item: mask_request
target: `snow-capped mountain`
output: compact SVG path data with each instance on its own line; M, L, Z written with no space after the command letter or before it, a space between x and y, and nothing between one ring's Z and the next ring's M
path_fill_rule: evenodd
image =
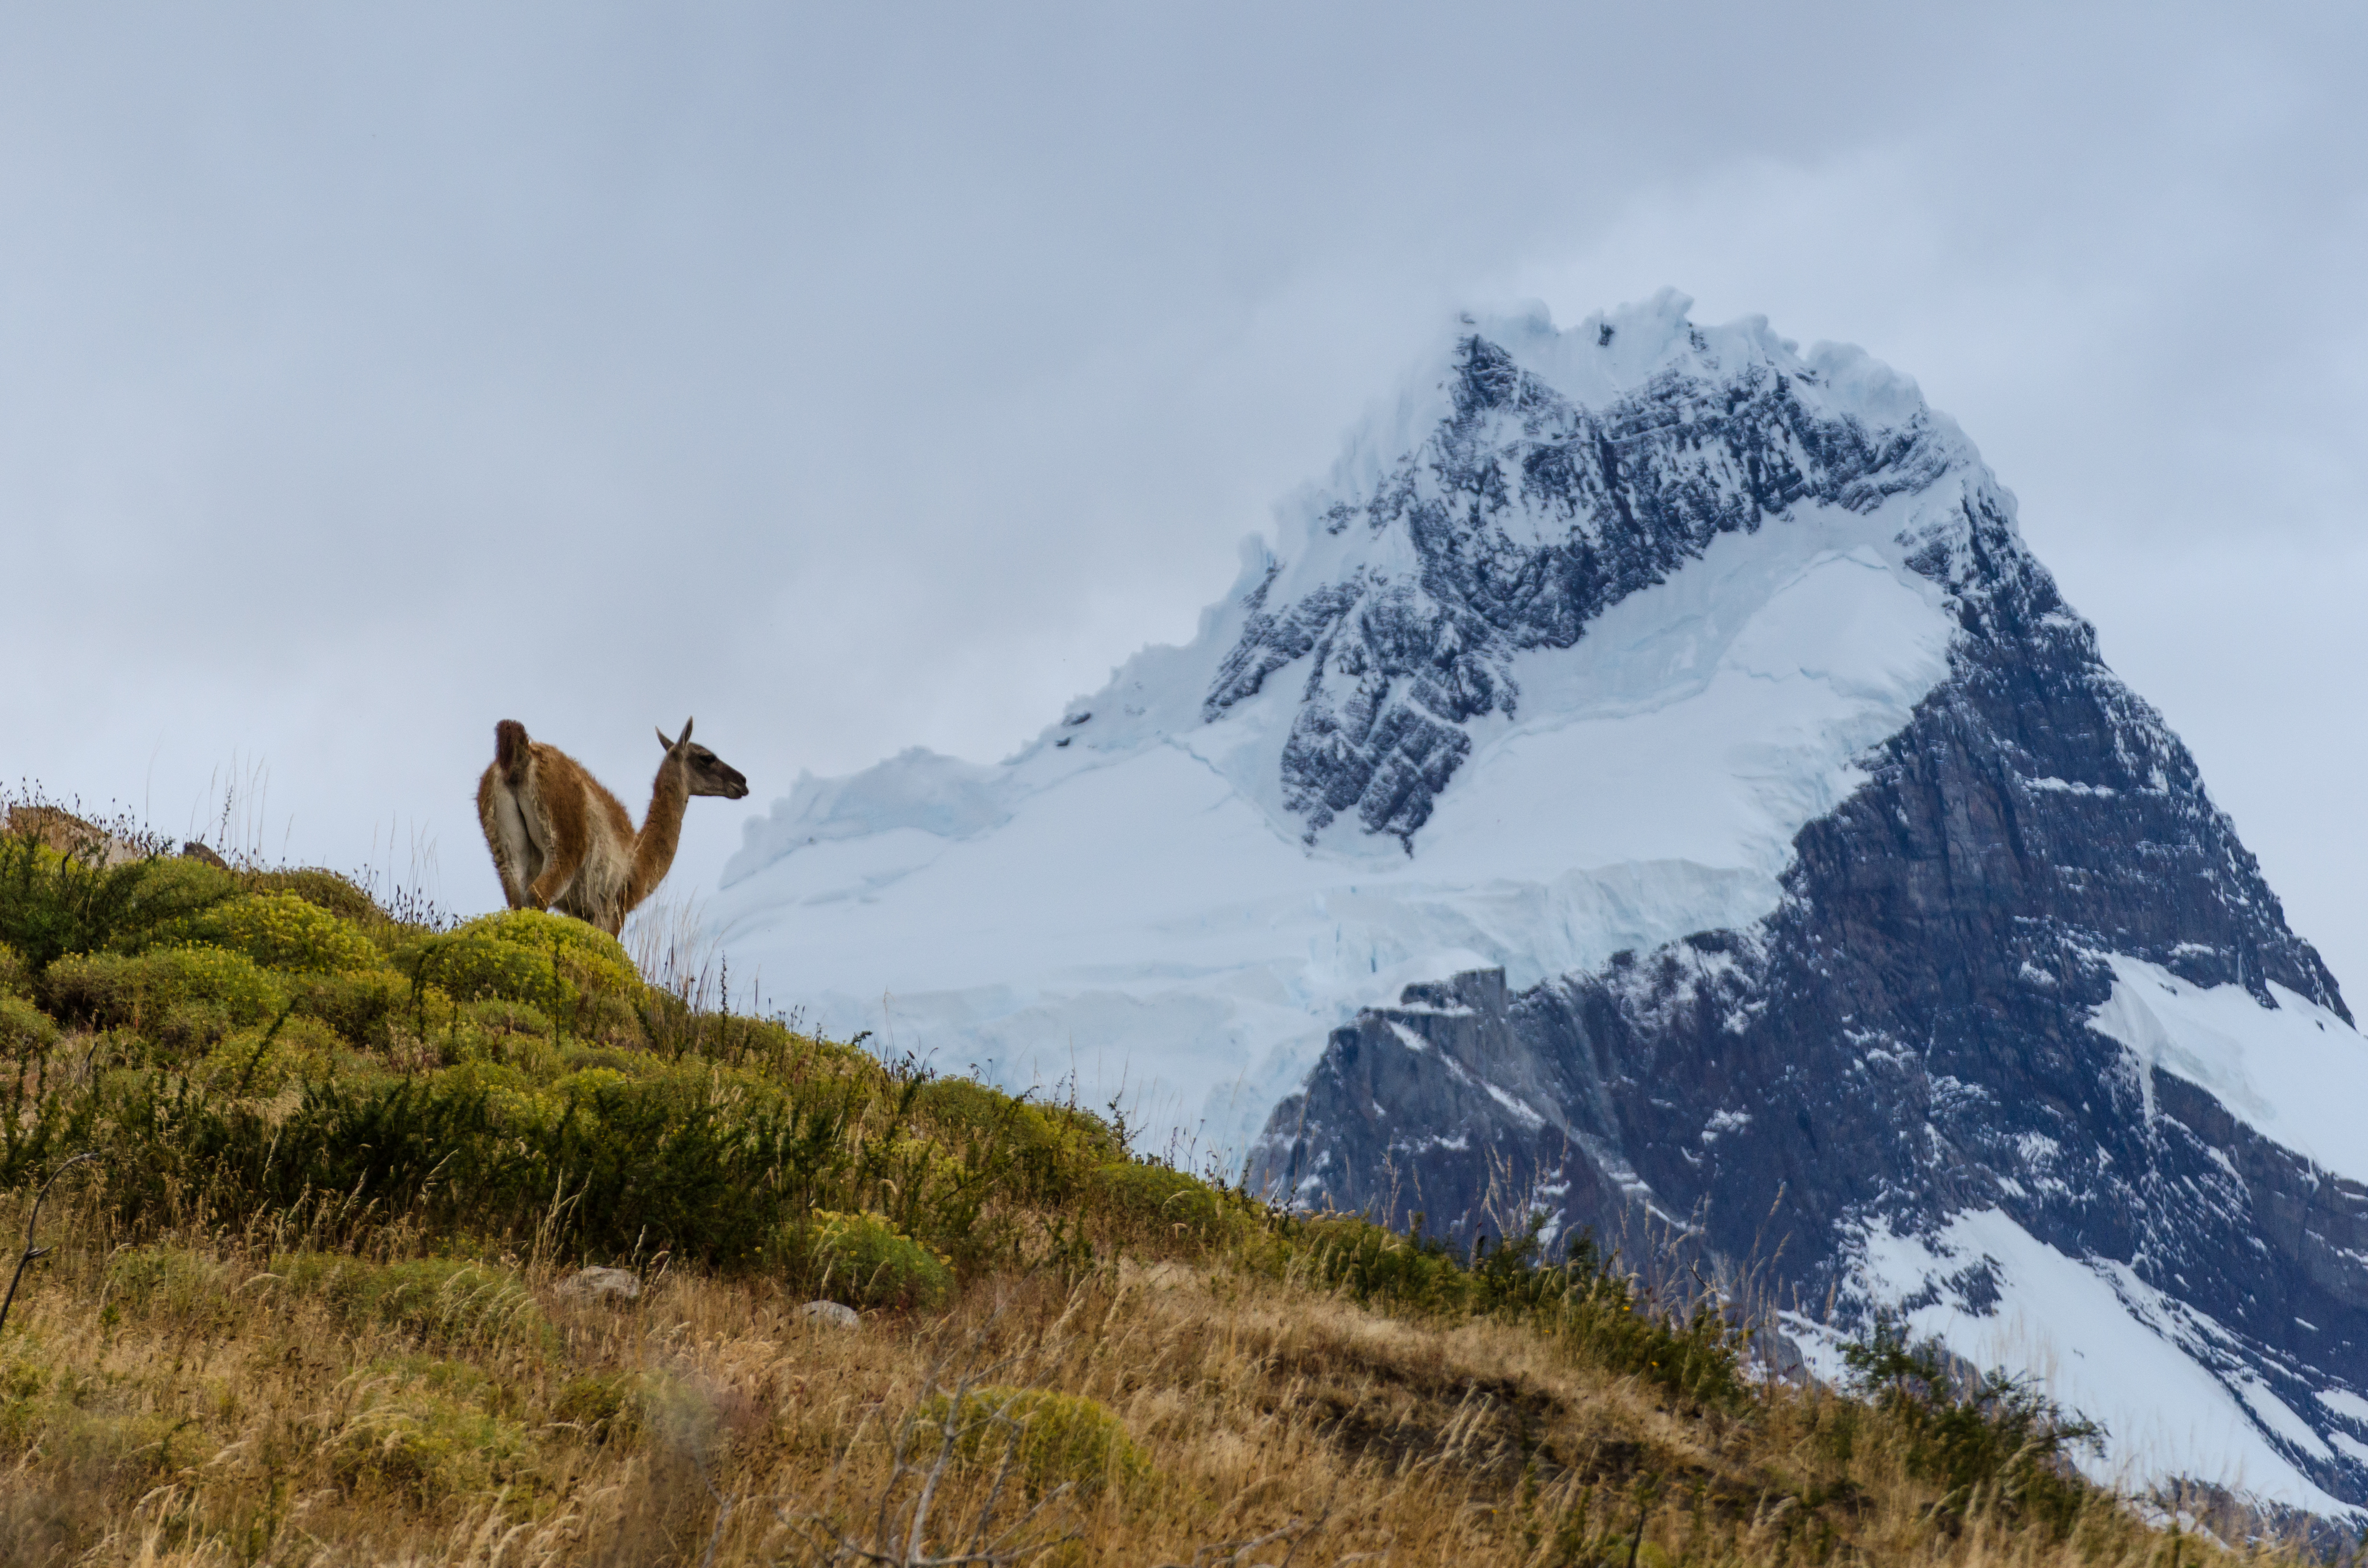
M1543 315L1458 326L1397 403L1371 417L1326 485L1292 500L1189 647L1148 649L1008 761L985 767L914 751L848 779L802 779L728 865L717 912L733 957L821 1018L1019 1085L1068 1080L1089 1104L1123 1093L1138 1123L1233 1157L1277 1189L1470 1235L1539 1210L1555 1230L1667 1228L1814 1307L1793 1324L1811 1359L1870 1308L1896 1307L1974 1361L2034 1369L2116 1435L2106 1464L2134 1478L2180 1473L2326 1512L2368 1495L2368 1054L2325 965L2295 935L2177 738L2112 674L2016 532L2012 499L1913 384L1846 347L1798 351L1758 321L1700 328L1670 294L1558 332Z

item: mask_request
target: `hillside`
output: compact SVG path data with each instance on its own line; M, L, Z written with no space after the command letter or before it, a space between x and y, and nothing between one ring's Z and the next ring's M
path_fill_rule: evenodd
M1759 1375L1742 1302L1651 1294L1623 1261L1582 1244L1550 1267L1522 1236L1464 1256L1341 1215L1289 1213L1131 1153L1123 1119L883 1061L863 1049L702 1005L700 979L653 987L624 948L575 921L521 912L457 922L324 870L207 864L120 826L105 835L52 811L19 810L0 839L0 1225L22 1226L53 1175L31 1262L0 1337L0 1561L25 1563L1426 1562L1486 1563L2171 1562L2224 1556L2212 1532L2164 1535L2062 1461L2079 1432L2035 1396L1878 1334L1851 1351L1857 1396ZM2253 1523L2215 1514L2217 1540L2244 1540Z

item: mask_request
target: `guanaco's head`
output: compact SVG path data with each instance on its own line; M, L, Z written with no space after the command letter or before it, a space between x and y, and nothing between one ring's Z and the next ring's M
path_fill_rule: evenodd
M685 764L688 780L688 793L694 796L713 796L735 800L746 796L749 791L745 777L704 746L691 743L692 722L688 720L678 739L669 739L660 728L656 737L670 757Z

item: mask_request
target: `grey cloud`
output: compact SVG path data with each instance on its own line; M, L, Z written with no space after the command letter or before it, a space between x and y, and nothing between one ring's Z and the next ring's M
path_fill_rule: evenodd
M1676 283L1711 317L1761 312L1791 336L1852 339L1921 380L2022 496L2026 528L2132 680L2166 708L2340 975L2368 975L2367 853L2348 817L2363 761L2339 708L2368 644L2334 618L2360 574L2361 414L2359 24L2330 8L1535 6L709 7L689 17L617 6L73 10L0 22L0 525L14 603L0 630L0 768L186 818L231 755L265 758L298 856L346 863L391 822L432 836L453 903L494 901L467 801L496 717L517 716L636 795L649 726L689 714L768 801L803 768L845 771L912 743L996 756L1144 641L1184 637L1276 496L1326 468L1338 436L1456 305L1539 293L1567 316ZM693 818L682 875L712 877L739 818L722 805Z

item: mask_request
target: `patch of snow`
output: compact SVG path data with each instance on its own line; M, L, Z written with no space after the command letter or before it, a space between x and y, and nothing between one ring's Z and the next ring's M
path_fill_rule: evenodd
M2328 1436L2328 1440L2338 1449L2357 1464L2368 1465L2368 1443L2364 1443L2340 1430L2331 1432Z
M2123 1045L2135 1060L2148 1116L2154 1115L2153 1072L2165 1072L2203 1089L2252 1130L2334 1174L2368 1182L2368 1126L2356 1112L2368 1099L2368 1043L2338 1016L2272 982L2269 988L2276 1006L2265 1007L2239 984L2199 988L2157 965L2121 954L2101 955L2115 975L2113 992L2089 1017L2089 1027Z
M2037 1240L1998 1209L1958 1213L1929 1238L1900 1234L1881 1221L1862 1227L1853 1245L1850 1290L1868 1306L1891 1307L1930 1293L1939 1298L1903 1315L1911 1335L1934 1337L1974 1366L2028 1374L2063 1407L2102 1422L2109 1431L2103 1454L2076 1453L2076 1462L2093 1479L2128 1490L2183 1476L2331 1517L2362 1517L2316 1485L2271 1437L2316 1457L2328 1456L2327 1445L2298 1415L2248 1373L2235 1373L2236 1389L2216 1371L2214 1341L2230 1337L2217 1322L2149 1286L2116 1261L2074 1259ZM1846 1373L1836 1335L1787 1321L1816 1375L1839 1382ZM1979 1312L1943 1283L1974 1265L1984 1264L1998 1300Z
M2368 1430L2368 1400L2348 1389L2320 1390L2315 1396L2317 1402L2337 1415Z
M1406 1049L1417 1054L1426 1053L1429 1049L1429 1042L1414 1030L1394 1020L1390 1020L1389 1027L1395 1035Z
M1485 1083L1481 1085L1487 1094L1520 1122L1533 1130L1543 1127L1546 1119L1528 1104L1494 1085Z
M2065 792L2077 795L2110 798L2118 793L2112 787L2068 781L2053 776L2024 779L2026 785L2034 790L2054 792Z
M2240 1376L2235 1379L2237 1392L2264 1427L2289 1445L2322 1460L2332 1459L2332 1450L2306 1423L2257 1378Z
M1714 1142L1724 1132L1739 1131L1748 1126L1753 1119L1750 1113L1723 1109L1713 1114L1699 1135L1703 1143Z

